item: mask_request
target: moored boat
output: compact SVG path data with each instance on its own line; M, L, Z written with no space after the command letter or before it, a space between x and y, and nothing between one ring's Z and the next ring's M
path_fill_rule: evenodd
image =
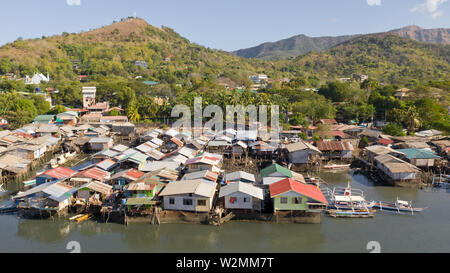
M339 165L337 164L331 164L333 165L328 165L324 166L324 169L345 169L350 168L351 165L349 164L343 164Z
M381 211L386 210L384 211L404 212L408 212L412 213L417 212L421 212L425 209L423 208L415 208L412 206L412 202L405 201L397 199L396 201L391 203L379 201L379 202L374 201L375 204L374 204L373 208L378 209Z

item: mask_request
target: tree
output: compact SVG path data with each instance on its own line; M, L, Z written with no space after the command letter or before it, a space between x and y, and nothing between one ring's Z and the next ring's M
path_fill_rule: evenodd
M323 96L311 93L309 97L302 100L303 101L296 102L292 105L292 109L294 113L298 113L303 115L304 117L308 117L313 123L319 119L328 118L335 118L336 113L336 109L334 107L331 102L324 98Z
M361 89L365 89L367 92L366 91L367 100L369 99L372 91L379 87L379 82L373 79L369 78L370 79L366 79L362 84L361 82Z
M58 115L58 114L66 112L66 107L62 105L55 105L54 107L47 112L47 114L52 115Z
M405 134L403 130L403 128L400 124L396 123L391 123L387 125L383 128L383 132L388 135L395 136L405 136Z

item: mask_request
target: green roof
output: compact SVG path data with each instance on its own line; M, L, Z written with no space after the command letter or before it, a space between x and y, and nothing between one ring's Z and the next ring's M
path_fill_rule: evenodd
M54 115L39 115L35 117L34 119L35 123L37 121L50 121L54 119Z
M141 83L148 85L156 85L160 83L153 81L152 81L144 81Z
M408 148L410 149L399 149L395 151L397 151L405 154L408 159L430 159L441 158L432 152L428 150L422 149Z
M277 164L274 164L260 171L261 177L263 178L268 176L273 173L278 172L290 178L292 178L292 172L288 169Z

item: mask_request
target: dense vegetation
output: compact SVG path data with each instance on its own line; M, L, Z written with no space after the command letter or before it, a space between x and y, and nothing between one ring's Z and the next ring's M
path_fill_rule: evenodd
M286 128L290 125L308 125L322 118L335 118L344 122L368 122L378 118L396 123L387 130L396 131L399 124L411 134L417 129L435 128L450 133L450 123L447 112L450 90L449 71L450 47L424 44L395 36L385 35L365 36L348 41L326 52L310 54L291 60L283 60L275 62L240 58L222 51L209 49L192 43L168 28L156 28L139 19L131 19L89 32L78 34L69 34L26 41L18 40L0 48L0 74L14 73L20 77L38 72L51 74L51 82L37 86L26 85L20 80L0 80L0 114L10 120L10 127L15 128L29 122L38 114L63 112L66 107L81 107L81 86L97 86L98 101L109 101L111 106L118 106L124 109L127 116L134 122L166 122L173 105L181 103L192 106L194 96L203 96L203 106L214 104L221 106L239 104L277 104L290 115L288 120L283 114L281 120ZM226 82L231 87L241 86L247 90L252 84L248 76L260 73L267 74L273 81L256 93L223 87L220 83ZM51 110L41 95L33 94L36 87L44 91L50 88L60 91L51 96L57 106ZM372 78L362 83L340 83L337 78L343 76L349 77L354 73L368 74ZM399 100L394 97L396 89L407 86L413 90L409 100ZM304 90L312 87L320 88L318 93ZM157 85L146 85L142 81L155 81ZM136 65L136 61L143 62L144 66ZM80 80L80 75L86 75L87 79ZM154 98L163 98L162 103Z

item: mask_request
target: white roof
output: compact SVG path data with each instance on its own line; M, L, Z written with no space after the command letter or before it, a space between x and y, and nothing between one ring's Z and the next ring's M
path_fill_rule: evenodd
M254 175L243 171L236 171L238 172L227 173L225 176L225 180L232 181L236 181L242 179L243 179L254 182L256 181Z
M156 145L161 146L164 142L164 141L158 138L154 138L150 141L153 143L158 144Z
M126 146L121 144L118 144L111 148L111 149L119 152L123 152L127 150L128 149L130 148Z
M165 134L170 136L173 137L174 137L180 133L176 130L174 129L170 129L166 131Z
M195 150L187 147L185 147L181 148L178 152L178 154L182 155L189 158L192 157L195 152Z
M180 195L185 194L193 194L206 197L213 198L217 185L216 183L207 183L200 179L195 180L187 180L174 182L170 182L159 195L160 196Z
M238 182L233 182L221 188L219 195L219 197L227 196L236 192L241 192L262 200L264 199L263 190L264 189L259 188L248 183Z
M139 169L140 171L149 172L158 170L166 168L170 170L178 171L179 167L180 169L181 164L180 162L168 161L147 161L144 165L139 167Z
M169 161L176 162L180 163L184 165L188 158L180 154L179 154L175 156L171 156L164 159L163 161Z

